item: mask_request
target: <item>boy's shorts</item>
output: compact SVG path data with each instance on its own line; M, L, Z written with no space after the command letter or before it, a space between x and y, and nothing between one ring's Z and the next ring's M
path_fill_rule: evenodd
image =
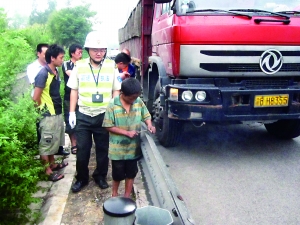
M126 178L130 179L134 179L135 178L138 171L137 162L136 158L135 160L111 160L112 162L112 177L114 181L120 181L126 179Z
M39 144L39 151L40 155L53 155L58 152L59 146L64 146L65 142L64 127L64 123L62 114L58 115L50 116L44 116L46 117L42 118L39 124L39 133L41 137Z

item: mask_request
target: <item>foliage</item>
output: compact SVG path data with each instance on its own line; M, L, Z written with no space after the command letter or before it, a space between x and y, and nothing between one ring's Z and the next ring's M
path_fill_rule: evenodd
M16 76L16 74L24 70L29 61L33 60L33 58L30 47L24 38L21 36L19 31L8 30L3 32L0 38L0 49L1 53L0 58L0 99L4 99L8 97L12 89ZM0 106L1 108L1 101Z
M87 33L91 31L92 27L92 24L89 19L97 14L89 10L89 5L85 5L83 6L79 6L72 8L66 8L59 11L53 13L50 17L48 23L49 28L53 36L54 41L59 44L63 46L68 47L74 43L84 43Z
M65 89L64 75L62 69L62 67L59 67L58 70L61 81L60 86L60 95L62 99L63 102L64 100L64 87ZM66 54L65 54L65 57L68 55ZM67 60L66 58L64 59L66 61ZM67 52L66 49L65 51Z
M29 23L30 25L37 24L46 24L48 20L50 15L56 10L56 6L57 4L56 0L48 0L48 7L43 11L42 12L37 9L38 3L37 5L37 0L34 0L32 4L33 6L33 8L31 14L29 18Z
M40 25L36 24L21 30L7 29L6 26L2 26L5 30L1 30L0 43L0 49L2 54L0 56L0 162L3 166L0 167L0 224L25 224L29 217L32 218L28 204L38 201L31 195L37 191L37 182L45 178L44 167L39 160L34 158L38 153L36 139L36 120L38 117L29 92L23 97L19 97L15 102L12 98L12 90L16 89L15 93L20 93L17 80L16 81L17 74L26 70L26 66L36 58L35 51L37 44L41 42L51 43L50 36L45 25ZM3 19L0 9L0 28L3 21L6 21L6 15L3 13Z
M28 91L25 96L18 99L18 104L14 104L11 102L5 102L6 107L0 107L0 161L3 166L0 167L0 211L5 213L1 213L0 219L3 224L24 224L23 222L27 220L30 212L27 205L37 201L31 195L37 191L37 182L40 180L44 173L44 168L39 160L34 159L34 156L38 154L36 142L35 123L38 117ZM16 216L16 212L18 212L18 216Z
M89 53L85 50L83 50L82 57L82 59L87 58L89 57Z
M40 43L51 43L55 42L51 39L51 35L49 30L46 25L39 24L35 24L33 25L20 30L20 34L26 41L30 46L31 47L31 51L33 55L36 55L36 46Z
M15 14L13 18L9 18L8 21L9 19L9 28L16 29L20 29L24 28L28 25L29 21L29 17L26 15L19 14Z
M36 201L31 195L37 191L37 183L44 176L44 168L39 160L34 159L34 156L38 154L36 140L36 133L35 122L38 116L35 110L29 93L15 102L12 101L10 94L12 90L16 87L16 74L25 70L28 63L34 60L35 57L32 50L32 47L28 44L30 39L26 40L26 34L34 36L38 33L38 29L31 32L16 30L10 30L6 29L1 33L0 40L0 49L2 54L0 56L0 162L3 166L0 167L0 218L1 224L25 224L30 212L28 208L29 204Z
M38 147L36 141L36 121L39 116L36 112L29 92L15 101L12 99L13 92L20 93L17 80L17 74L26 70L27 65L33 61L36 57L35 50L38 43L44 42L51 44L59 39L52 39L49 28L45 25L37 24L19 30L7 29L7 23L6 16L0 9L0 30L2 27L0 39L0 49L2 54L0 56L0 162L3 166L0 167L0 224L25 224L32 215L28 206L38 200L31 197L38 189L37 182L45 178L44 166L35 157L38 153ZM93 13L89 12L82 12L78 9L76 12L85 16L83 20L87 23L82 22L82 17L77 21L81 29L82 35L80 43L82 43L87 33L91 28L87 17ZM61 89L62 95L64 85L62 81ZM62 78L63 81L63 74L61 73Z
M0 32L4 32L6 29L8 25L8 23L6 15L3 8L0 8Z

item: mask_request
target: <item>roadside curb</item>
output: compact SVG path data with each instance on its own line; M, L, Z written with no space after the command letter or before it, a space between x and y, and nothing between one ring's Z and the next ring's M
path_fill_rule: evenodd
M41 211L43 221L40 222L39 225L60 225L62 217L68 197L70 190L74 177L76 170L76 155L71 154L63 160L69 164L62 172L64 174L64 178L57 182L50 182L52 184L45 197L45 202L42 207L40 213ZM68 135L66 133L65 138L65 144L64 149L70 149L70 143Z
M44 199L44 204L40 207L41 219L38 225L61 225L69 195L72 192L70 191L76 171L76 155L71 154L63 161L68 163L68 166L63 169L61 173L64 174L65 177L57 182L42 181L40 186L42 186L48 190L43 193L39 193L34 197L39 197ZM145 190L143 178L141 172L141 168L139 165L139 170L134 182L133 188L137 209L149 205ZM68 135L66 134L65 144L64 148L70 150L71 147Z

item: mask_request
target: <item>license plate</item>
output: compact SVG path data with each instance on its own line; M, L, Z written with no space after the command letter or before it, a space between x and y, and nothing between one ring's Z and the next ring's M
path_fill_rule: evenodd
M288 106L289 95L287 94L284 94L280 95L256 95L254 101L254 107L277 107Z

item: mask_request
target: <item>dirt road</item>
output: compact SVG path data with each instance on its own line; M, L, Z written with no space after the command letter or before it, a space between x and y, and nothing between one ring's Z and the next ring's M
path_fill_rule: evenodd
M62 218L61 223L63 225L104 225L104 216L102 207L104 202L111 196L111 187L112 183L111 170L111 165L109 165L109 170L107 178L107 181L109 185L109 188L104 190L101 189L97 186L92 178L92 174L94 170L96 165L95 154L94 148L92 148L91 156L89 166L90 175L90 179L89 184L85 187L78 193L73 193L70 190ZM149 204L145 196L145 191L140 171L135 179L134 190L135 190L132 194L132 199L136 200L138 208ZM121 182L119 194L124 193L124 183ZM75 179L72 181L75 182Z

